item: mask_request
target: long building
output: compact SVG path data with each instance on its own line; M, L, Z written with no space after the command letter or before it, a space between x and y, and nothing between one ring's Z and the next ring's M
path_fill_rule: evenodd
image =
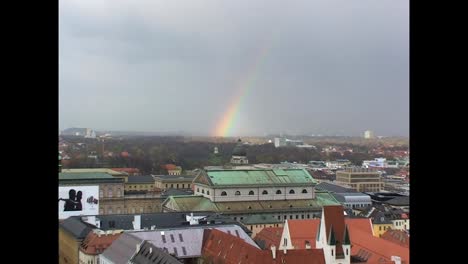
M162 203L162 210L166 212L177 211L213 211L222 213L240 221L249 216L256 214L266 214L278 220L293 219L303 219L319 217L323 205L335 205L340 203L332 195L325 191L317 191L313 188L317 183L305 169L263 169L250 166L224 168L220 167L210 167L199 171L193 182L194 196L170 196Z
M344 170L336 172L336 183L341 184L348 185L355 190L359 192L378 192L383 189L383 183L381 177L381 173L377 171L361 168L349 168Z

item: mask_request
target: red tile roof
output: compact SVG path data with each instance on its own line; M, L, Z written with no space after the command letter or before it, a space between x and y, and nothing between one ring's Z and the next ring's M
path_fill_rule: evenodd
M242 239L215 229L209 230L205 230L202 252L203 258L209 263L240 264L271 264L300 263L321 264L325 264L325 261L322 249L296 250L286 252L286 254L281 250L275 250L276 256L274 260L271 249L262 250L247 243Z
M262 229L259 233L257 233L255 237L255 241L257 241L261 240L265 242L265 248L269 248L273 245L277 247L278 249L283 231L283 227L267 227Z
M371 235L358 229L349 229L352 244L351 251L352 256L359 256L367 259L367 263L378 263L381 259L383 260L390 261L392 256L397 256L401 257L402 263L405 264L409 264L409 248L403 247L391 242Z
M381 237L381 238L396 244L400 245L400 246L409 248L409 235L405 232L401 230L395 230L389 229L391 230L387 230Z
M305 249L306 240L309 241L311 248L315 248L316 237L318 230L320 219L309 219L305 220L287 220L288 227L290 232L291 242L295 249Z
M80 247L80 250L85 253L89 255L96 255L101 253L114 242L112 241L116 240L120 235L120 233L116 234L105 234L99 235L93 232L90 232L83 241Z
M289 231L290 231L291 241L295 248L296 249L305 249L305 240L309 241L312 248L316 248L316 238L319 226L320 219L309 219L305 220L287 220ZM373 230L371 220L368 218L345 218L345 222L348 226L348 229L358 229L370 235L373 235ZM277 241L272 239L272 235L270 229L265 228L258 234L257 235L256 240L259 234L261 238L266 241L274 242L277 247L279 247L281 236L282 230L280 233L279 237ZM262 233L264 229L265 231Z
M334 206L323 206L323 210L325 221L325 229L327 241L329 238L330 230L333 228L334 233L336 241L336 256L344 255L342 244L344 236L345 225L344 216L343 206L339 205Z

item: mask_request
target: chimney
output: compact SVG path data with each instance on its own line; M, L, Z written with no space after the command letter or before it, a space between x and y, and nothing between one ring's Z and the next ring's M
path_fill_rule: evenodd
M305 241L305 247L307 250L311 249L311 246L309 241Z
M276 248L273 244L271 247L273 261L274 260L276 259Z
M395 263L396 264L401 264L401 257L397 256L391 256L391 261L394 261Z

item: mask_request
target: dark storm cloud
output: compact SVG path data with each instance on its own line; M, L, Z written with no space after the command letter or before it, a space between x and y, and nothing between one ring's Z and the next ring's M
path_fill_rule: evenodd
M240 108L238 120L233 129L235 134L257 134L282 132L297 133L320 133L358 135L369 128L380 135L408 135L409 122L408 31L408 1L401 0L325 1L86 1L65 0L60 3L60 127L76 126L106 129L156 131L184 131L203 134L211 133L241 85L251 84ZM257 67L249 70L264 47L268 51ZM256 80L250 83L240 81L250 77Z

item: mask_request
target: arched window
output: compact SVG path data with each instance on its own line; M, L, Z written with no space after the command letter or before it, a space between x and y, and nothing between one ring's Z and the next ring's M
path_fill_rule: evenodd
M221 196L226 196L228 194L224 191L222 191L221 194Z
M308 193L306 189L304 189L303 188L302 193Z
M282 194L281 190L277 190L276 193L277 194Z
M241 195L240 191L236 191L235 194L236 195Z
M197 192L200 192L199 188L197 188Z
M249 191L249 195L254 195L254 191Z
M295 194L295 192L292 188L289 192L289 194Z
M263 195L267 195L268 193L265 189L262 193Z

